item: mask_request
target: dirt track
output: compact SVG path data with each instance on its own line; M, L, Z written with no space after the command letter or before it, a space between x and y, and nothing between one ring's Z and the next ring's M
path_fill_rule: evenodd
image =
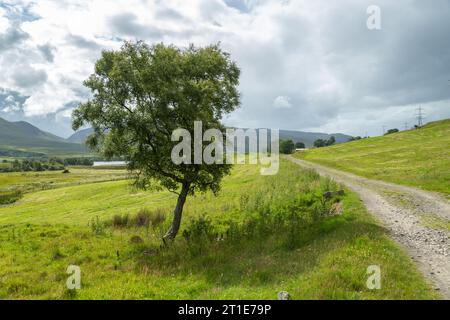
M316 164L297 159L289 156L288 159L304 167L315 169L322 175L328 176L345 185L357 193L370 212L377 217L390 232L393 239L403 246L417 264L419 268L444 298L450 299L450 232L442 226L450 220L450 202L437 194L413 188L365 178Z

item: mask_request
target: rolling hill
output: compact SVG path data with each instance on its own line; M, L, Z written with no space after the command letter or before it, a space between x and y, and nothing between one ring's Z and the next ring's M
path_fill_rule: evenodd
M9 122L0 117L0 150L3 154L12 153L27 155L41 155L82 154L86 152L86 148L82 145L69 142L62 138L44 131L24 121L14 122Z
M62 138L42 130L25 121L11 122L0 118L0 155L7 155L14 154L17 156L31 156L54 155L79 154L87 153L84 144L87 137L93 132L92 128L84 129L76 132L67 139ZM338 133L334 134L316 133L287 130L280 130L280 139L291 139L295 142L303 142L307 147L311 147L316 139L327 139L333 136L336 138L337 143L347 142L350 136Z
M343 143L348 141L351 137L351 136L340 133L331 134L312 132L295 131L289 130L280 130L280 139L286 140L290 139L296 142L303 142L308 147L312 147L315 140L319 139L328 140L332 136L334 136L336 140L336 143Z
M285 140L291 139L295 142L303 142L308 147L313 146L314 141L318 139L324 139L326 140L333 136L336 138L336 142L339 143L347 142L351 137L351 136L339 133L335 134L318 133L298 131L288 130L280 130L280 139ZM82 143L86 140L87 136L93 133L93 129L89 128L78 131L66 140L73 143Z
M450 119L430 123L418 130L410 130L380 137L369 138L324 148L314 149L304 152L297 153L296 157L367 177L416 187L428 190L435 191L450 195Z
M87 137L93 133L94 132L92 128L88 128L86 129L80 130L76 132L68 138L67 137L67 141L73 143L84 144Z

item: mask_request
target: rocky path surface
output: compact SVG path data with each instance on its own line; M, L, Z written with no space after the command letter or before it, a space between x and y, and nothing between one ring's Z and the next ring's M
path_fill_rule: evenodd
M377 217L390 232L392 238L404 247L423 273L432 283L435 289L440 291L444 298L450 299L450 232L448 228L450 217L450 202L440 195L410 187L369 179L298 159L289 156L288 159L304 167L315 169L322 175L328 176L345 185L357 193L369 211Z

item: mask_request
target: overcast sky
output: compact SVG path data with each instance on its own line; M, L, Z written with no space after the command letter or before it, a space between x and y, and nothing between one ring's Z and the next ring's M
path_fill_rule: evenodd
M149 43L162 42L186 47L189 43L201 46L220 41L224 50L229 52L242 70L240 90L242 94L242 107L225 119L226 124L243 127L262 127L329 132L341 132L356 135L380 135L383 126L404 128L406 121L410 127L415 123L415 109L420 106L424 108L427 121L450 117L450 0L444 0L342 0L338 1L320 0L140 0L20 1L0 0L0 116L12 120L26 120L56 134L66 136L70 135L70 113L76 104L89 98L89 92L81 84L92 72L94 64L103 49L118 49L124 40L144 40ZM381 10L381 30L368 30L367 25L367 7L377 5Z

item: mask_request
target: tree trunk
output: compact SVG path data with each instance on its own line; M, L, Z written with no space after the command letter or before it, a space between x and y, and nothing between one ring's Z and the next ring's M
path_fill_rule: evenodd
M183 209L189 190L189 184L183 184L182 189L179 195L176 206L173 213L173 220L171 226L163 238L163 241L166 242L166 240L174 240L179 230L181 222Z

